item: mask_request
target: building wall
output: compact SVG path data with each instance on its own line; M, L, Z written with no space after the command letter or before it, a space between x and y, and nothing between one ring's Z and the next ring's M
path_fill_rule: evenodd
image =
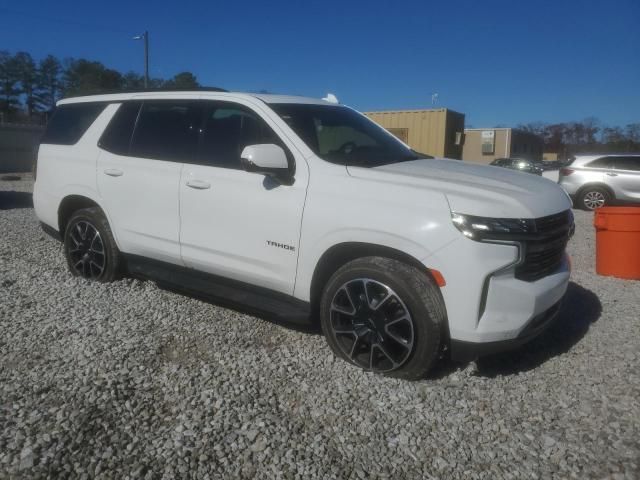
M462 156L463 160L475 163L488 164L498 158L510 157L511 144L511 129L500 128L500 129L465 130L464 141ZM482 153L482 131L494 131L494 148L493 153Z
M462 150L461 145L455 146L456 130L462 134L464 127L464 114L445 109L436 109L432 110L416 110L369 112L365 113L368 117L397 136L415 150L427 154L440 157L446 156L461 159Z
M465 130L465 135L462 156L463 160L476 163L487 164L498 158L513 157L520 157L538 161L542 160L543 146L543 141L540 137L520 130L508 128L490 128L486 129L469 129ZM493 153L483 153L482 148L482 132L494 132L494 148Z

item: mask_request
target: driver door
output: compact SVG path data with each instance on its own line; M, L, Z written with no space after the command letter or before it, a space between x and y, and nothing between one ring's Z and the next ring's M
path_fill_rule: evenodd
M180 183L180 238L182 259L188 267L235 280L256 285L287 294L293 294L297 264L300 229L308 179L306 162L278 136L260 114L247 106L231 102L205 101L205 110L196 162L184 166ZM288 151L291 161L291 168L295 168L295 179L291 185L283 185L265 175L243 171L240 160L240 154L246 145L276 143Z

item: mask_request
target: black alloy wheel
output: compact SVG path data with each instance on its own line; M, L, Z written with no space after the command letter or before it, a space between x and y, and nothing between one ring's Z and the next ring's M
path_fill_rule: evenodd
M424 379L442 351L446 339L447 319L443 297L435 281L424 268L391 258L376 256L368 256L351 260L336 270L323 287L320 303L319 319L324 335L331 350L341 359L360 368L387 376L409 380Z
M107 282L112 281L120 276L121 257L106 218L101 209L96 207L77 210L71 217L67 223L64 235L64 249L69 269L74 276L79 276L92 281Z
M82 220L74 224L70 230L69 234L70 244L68 248L68 254L72 265L78 275L88 279L97 279L103 274L106 266L106 251L100 233L96 227L87 221Z
M378 372L389 372L402 366L411 354L414 343L414 326L410 312L400 297L388 286L378 281L368 278L358 278L345 283L336 291L330 307L331 327L344 356L363 369Z

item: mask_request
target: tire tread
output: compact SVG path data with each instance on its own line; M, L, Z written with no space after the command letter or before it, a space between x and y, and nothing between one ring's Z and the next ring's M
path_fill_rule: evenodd
M329 314L328 309L335 290L350 276L361 274L376 275L377 279L393 284L392 288L399 294L410 309L415 322L424 322L420 327L420 331L427 332L426 339L417 338L419 343L404 365L397 370L383 373L387 376L409 380L423 379L440 355L447 328L446 309L440 291L432 277L426 272L404 262L384 257L361 257L342 266L333 274L324 289L321 302L321 323L323 332L332 351L344 359L337 344L329 332ZM420 310L417 314L414 309Z

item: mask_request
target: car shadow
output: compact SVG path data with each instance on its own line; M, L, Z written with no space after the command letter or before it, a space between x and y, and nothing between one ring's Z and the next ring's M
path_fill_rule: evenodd
M0 191L0 210L4 210L24 208L32 208L33 206L32 194L28 192L8 191Z
M530 342L514 350L477 359L473 375L491 378L498 376L513 375L535 369L547 361L571 350L585 336L591 325L601 317L602 306L598 297L591 291L573 282L570 282L561 308L552 325L542 334ZM194 292L186 292L173 286L155 282L159 288L202 301L216 306L230 309L242 314L251 315L277 325L306 334L321 336L322 332L317 323L310 320L292 322L288 319L277 314L254 310L242 305ZM442 379L469 365L450 360L445 352L441 359L437 362L427 376L426 380Z
M0 177L0 180L5 181L19 181L23 178L21 176L17 175L10 174L8 175L4 175Z
M547 361L555 357L568 352L585 336L591 325L600 318L602 311L602 305L597 295L591 291L571 281L560 310L552 325L542 334L530 342L514 350L481 358L476 361L477 370L474 375L492 378L497 376L512 375L535 369Z

